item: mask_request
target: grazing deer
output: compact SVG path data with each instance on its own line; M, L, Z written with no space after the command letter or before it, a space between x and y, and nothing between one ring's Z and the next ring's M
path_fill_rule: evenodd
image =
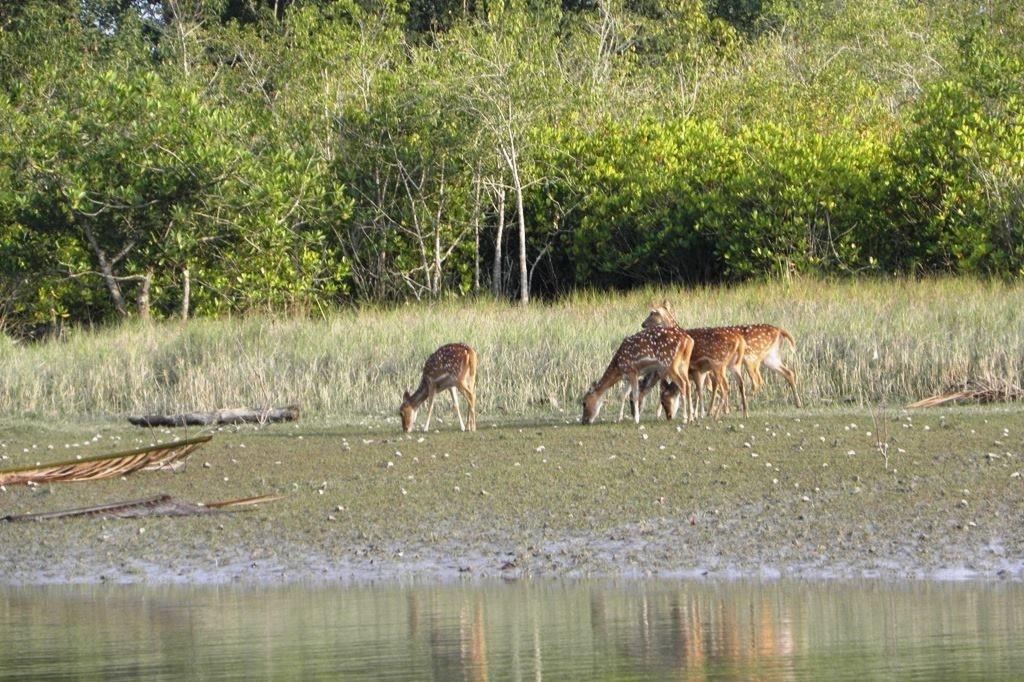
M784 337L795 351L795 340L789 332L782 328L766 324L731 325L722 328L741 334L746 344L746 349L743 360L743 364L751 381L753 393L758 392L765 382L759 368L763 364L784 377L789 384L797 407L802 407L802 403L797 392L795 371L783 364L781 357L781 342ZM649 315L642 325L649 326L678 326L667 301L659 305L653 305Z
M666 377L684 387L683 395L684 405L689 403L689 382L685 379L689 370L689 364L694 342L690 336L678 328L667 328L655 327L643 330L625 339L619 347L601 378L593 384L583 399L583 424L591 424L595 420L603 402L604 394L624 378L629 381L633 398L633 414L635 422L639 424L640 416L639 408L640 402L639 387L640 375L650 372L657 380Z
M463 421L456 393L456 389L464 395L468 405L468 430L476 431L476 414L474 389L477 366L477 353L469 346L460 342L442 346L429 356L424 366L419 387L411 394L406 390L399 410L404 432L410 432L415 422L417 410L424 401L428 401L428 409L424 431L429 430L435 394L439 391L450 390L461 430L466 431L467 425Z
M729 387L726 370L737 377L743 415L747 416L746 394L742 374L741 364L746 354L746 342L741 334L728 328L699 328L683 330L695 340L688 375L697 386L697 401L689 400L692 418L696 418L698 409L703 413L703 384L709 374L712 382L712 394L709 412L712 417L729 411ZM667 302L659 306L653 306L648 316L642 324L642 328L679 328ZM661 402L669 420L674 416L676 407L675 397L679 394L681 387L669 385L662 381ZM647 377L640 391L640 397L653 386L654 377Z
M712 393L707 414L713 418L720 417L723 412L729 413L729 385L726 372L732 373L737 379L743 416L747 416L746 394L742 374L742 362L745 351L745 342L740 334L720 328L700 328L684 330L695 340L689 370L689 377L697 387L697 399L689 401L692 420L704 412L703 386L706 378L711 377ZM661 389L661 403L669 420L675 415L680 388L663 381Z

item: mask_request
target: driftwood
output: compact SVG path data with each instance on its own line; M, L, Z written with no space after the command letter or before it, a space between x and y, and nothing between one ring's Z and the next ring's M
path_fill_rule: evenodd
M155 445L128 451L54 463L0 470L0 485L85 481L122 476L141 470L157 470L174 467L181 464L196 449L213 437L207 435L190 439Z
M1024 400L1024 389L1008 381L990 376L981 379L967 381L964 385L957 387L952 387L945 392L929 397L908 405L908 408L922 408L933 407L949 403L966 401L979 403L1008 402L1019 400Z
M115 518L136 518L158 516L191 516L226 512L233 508L256 505L260 503L278 500L281 496L269 495L202 504L197 504L175 499L165 494L149 498L124 502L113 503L60 511L6 516L1 520L12 522L36 521L53 519L86 517L102 519Z
M172 415L153 415L129 416L128 420L136 426L151 427L207 426L228 424L251 423L263 424L267 423L295 421L299 419L299 406L288 406L281 408L273 408L251 409L246 408L224 409L211 412L195 412Z

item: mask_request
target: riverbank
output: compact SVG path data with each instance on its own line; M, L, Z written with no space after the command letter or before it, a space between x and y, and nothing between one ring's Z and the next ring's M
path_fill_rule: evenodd
M121 480L8 488L0 493L0 516L62 509L166 494L195 503L275 493L285 498L251 510L198 517L0 523L1 584L126 582L195 583L447 579L463 577L740 576L1024 579L1024 529L1020 525L1024 485L1024 410L1016 406L887 413L888 469L876 443L878 429L867 411L781 410L682 428L648 418L642 426L604 423L591 427L551 420L519 423L481 418L478 433L460 434L447 419L429 434L400 434L395 418L345 425L309 423L223 429L177 473L138 473ZM112 421L57 424L21 420L0 423L0 451L4 467L106 453L186 435L185 431L139 430Z

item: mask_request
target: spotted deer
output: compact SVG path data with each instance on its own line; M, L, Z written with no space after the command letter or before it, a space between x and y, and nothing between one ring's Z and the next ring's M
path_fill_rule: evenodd
M742 375L741 365L746 353L746 343L741 334L728 328L697 328L683 330L695 340L688 376L697 386L697 401L688 400L690 407L690 418L696 418L698 411L703 412L703 387L706 377L710 376L712 384L712 394L708 411L713 418L729 411L729 385L726 372L732 373L737 379L743 416L747 415L746 393ZM642 324L642 328L680 328L666 302L659 306L653 306L648 316ZM672 386L663 381L661 389L661 402L667 418L671 419L675 414L677 403L675 399L680 393L681 386ZM654 377L647 377L639 392L642 400L643 394L653 386Z
M781 353L784 338L795 351L795 340L789 332L782 328L766 324L731 325L722 328L741 334L746 344L746 349L743 359L743 364L751 381L753 393L757 393L765 383L760 371L762 363L785 378L791 389L794 401L797 407L802 407L802 402L797 392L795 371L783 364ZM667 301L659 305L652 305L651 311L644 324L663 326L677 325ZM699 386L697 391L702 392L703 386Z
M677 328L651 327L624 339L601 378L590 387L583 400L583 424L593 424L601 408L605 393L623 379L628 380L633 398L633 414L636 424L640 419L639 406L640 402L639 385L641 375L649 373L657 379L665 377L687 389L682 392L684 404L689 405L689 383L685 379L689 370L689 364L694 342L690 335Z
M785 366L781 358L782 340L785 339L794 351L796 346L792 335L784 329L769 324L749 324L725 327L741 334L746 342L746 351L743 362L745 368L751 380L753 393L757 393L765 382L759 370L762 364L785 378L791 389L796 407L802 407L802 403L797 391L795 371Z
M740 334L719 328L698 328L685 330L694 340L694 348L690 364L689 377L697 387L696 401L689 400L691 420L705 413L703 401L703 386L706 378L711 377L712 392L707 413L712 419L729 412L729 383L726 372L735 375L740 396L740 403L743 415L747 416L746 393L742 375L742 360L745 350L745 343ZM674 417L678 405L679 387L663 381L661 389L661 403L668 419Z
M477 353L469 346L460 342L442 346L429 356L425 363L418 388L411 394L406 390L399 410L404 432L410 432L414 426L417 410L424 401L428 402L428 409L424 431L429 430L435 393L449 389L462 430L476 431L475 382L477 367ZM459 406L456 390L462 393L468 404L468 423L464 423Z

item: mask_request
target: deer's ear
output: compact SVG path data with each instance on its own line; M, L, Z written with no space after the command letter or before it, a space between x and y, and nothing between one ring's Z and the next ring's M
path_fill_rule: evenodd
M406 390L404 393L403 397L405 401L411 400L410 399L411 397L408 391Z
M662 303L662 307L667 311L671 312L671 306L667 299L664 299Z

